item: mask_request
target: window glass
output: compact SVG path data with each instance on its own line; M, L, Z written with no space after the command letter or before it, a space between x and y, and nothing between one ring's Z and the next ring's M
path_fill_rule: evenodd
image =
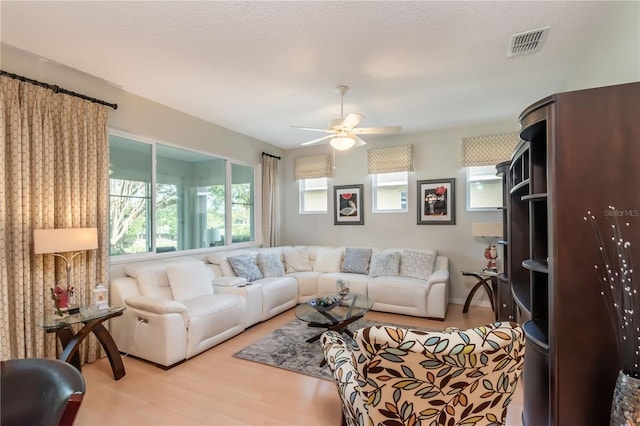
M407 198L408 186L408 172L400 172L377 174L372 175L372 182L373 188L372 192L373 210L374 213L387 213L408 212Z
M256 240L255 183L255 167L236 164L213 156L157 143L140 142L129 137L110 134L110 181L109 204L110 226L110 256L120 255L188 250ZM224 238L229 231L232 238Z
M225 160L203 154L164 145L156 144L156 174L157 178L156 189L156 251L161 252L202 248L211 245L206 241L205 230L224 225L224 209L222 204L222 211L215 209L213 200L219 187L225 183ZM221 221L209 221L209 215L218 217Z
M231 228L232 242L236 243L240 242L255 241L254 199L254 168L235 164L231 164L231 170L232 174L231 197L232 207L231 211L232 219Z
M140 253L151 251L151 213L152 145L131 140L111 135L109 139L110 145L109 217L109 255L116 255Z
M299 180L299 197L300 203L299 208L301 214L316 214L327 213L328 209L328 195L327 191L328 185L328 178L324 177L323 178L307 179L303 179Z
M494 210L502 206L503 202L502 193L502 178L496 175L496 170L495 166L480 166L476 167L467 167L467 210L471 211Z

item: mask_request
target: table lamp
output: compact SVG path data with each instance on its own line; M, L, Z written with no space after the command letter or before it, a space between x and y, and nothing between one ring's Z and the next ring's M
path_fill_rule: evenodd
M87 250L93 250L98 248L97 228L65 228L61 229L46 229L34 230L34 254L51 254L64 260L66 268L66 288L61 288L57 283L52 291L52 296L56 302L56 307L60 311L65 311L68 307L68 299L69 293L74 289L71 285L71 272L72 260L80 254ZM62 253L68 253L66 256Z
M208 244L209 247L212 247L216 245L221 239L220 231L218 229L214 228L209 228L205 230L204 237L205 244Z
M488 241L488 245L484 251L484 257L487 262L486 266L483 270L483 272L488 272L497 273L496 260L498 256L497 249L494 243L495 239L503 236L503 224L499 222L493 222L489 223L472 223L472 235L475 237L481 237L487 241Z

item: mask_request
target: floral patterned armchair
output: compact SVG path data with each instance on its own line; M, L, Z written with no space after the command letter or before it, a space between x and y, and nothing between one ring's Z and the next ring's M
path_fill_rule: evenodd
M496 323L465 330L429 332L386 326L364 328L354 332L354 341L349 343L338 332L328 331L322 335L321 344L342 401L343 424L350 425L469 425L504 425L507 408L522 371L524 356L524 333L519 325L507 322Z

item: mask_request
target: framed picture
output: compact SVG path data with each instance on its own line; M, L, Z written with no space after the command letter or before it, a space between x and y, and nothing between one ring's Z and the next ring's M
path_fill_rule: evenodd
M355 185L334 186L334 225L364 225L363 195L363 184Z
M418 202L417 221L418 225L430 224L451 225L455 225L455 177L448 179L422 180L417 181Z

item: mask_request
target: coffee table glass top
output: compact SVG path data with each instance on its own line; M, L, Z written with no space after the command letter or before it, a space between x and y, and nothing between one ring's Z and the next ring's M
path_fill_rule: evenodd
M295 314L297 318L308 323L325 324L329 325L344 321L358 315L362 316L372 308L374 301L363 294L351 293L341 299L339 303L331 309L321 311L307 303L301 303L295 309ZM337 295L328 295L329 297L333 296L339 298Z

